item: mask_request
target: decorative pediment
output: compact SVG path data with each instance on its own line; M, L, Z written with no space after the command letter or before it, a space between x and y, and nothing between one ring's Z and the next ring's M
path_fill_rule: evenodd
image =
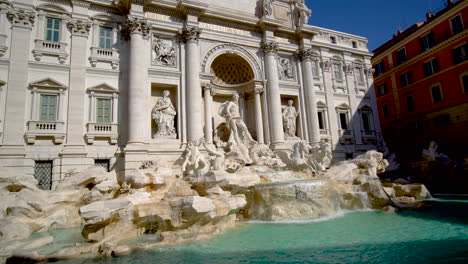
M47 78L34 82L30 83L30 87L32 88L49 89L53 89L62 90L67 89L67 86L51 78Z
M106 83L101 83L101 84L91 87L87 89L87 92L104 93L119 93L119 90L113 87Z
M359 111L364 112L372 112L372 108L370 106L366 105L362 106L359 110Z
M69 11L60 6L49 4L44 4L37 7L37 10L42 10L48 12L61 14L65 14L69 15L70 13Z
M325 108L328 106L322 101L318 101L317 103L317 107L320 108Z
M335 108L339 109L350 109L349 105L345 104L347 103L343 103L341 104Z

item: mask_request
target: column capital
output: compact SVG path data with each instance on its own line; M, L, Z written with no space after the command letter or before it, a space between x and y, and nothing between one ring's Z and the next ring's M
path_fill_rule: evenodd
M75 19L73 19L68 21L68 26L71 32L72 36L88 37L89 32L92 24L89 20Z
M204 92L205 91L209 91L210 95L212 96L214 95L214 91L213 87L214 88L212 84L210 83L202 83L201 86Z
M320 55L312 50L311 48L307 49L305 49L301 48L296 51L296 56L302 61L312 60L316 60L319 61L320 59Z
M19 27L31 29L33 27L36 15L34 11L30 10L11 8L8 12L8 18L10 19L12 27Z
M198 42L201 33L201 29L198 27L185 27L179 33L181 37L186 43L191 42Z
M353 74L353 72L354 66L351 64L344 64L343 66L343 70L345 71L347 75L349 75Z
M264 88L262 87L255 87L253 90L254 94L256 94L260 95L264 92Z
M371 67L367 67L369 68L365 68L364 71L367 75L368 77L372 77L375 71L375 69Z
M331 67L331 63L332 64L330 59L323 59L321 62L321 67L322 67L324 71L330 71Z
M278 48L278 43L274 41L270 41L266 42L263 42L261 46L262 49L265 54L271 54L276 55L278 52L279 46Z
M125 26L122 30L123 36L127 39L129 39L131 34L140 34L142 35L144 39L149 39L150 25L147 19L140 18L134 17L130 17L132 18L128 18L128 19Z

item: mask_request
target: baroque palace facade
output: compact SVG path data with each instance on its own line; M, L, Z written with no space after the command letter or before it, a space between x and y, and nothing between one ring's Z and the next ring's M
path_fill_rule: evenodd
M139 167L143 161L162 160L173 163L180 157L187 143L202 138L209 144L222 145L229 137L227 124L230 108L228 102L237 107L242 122L234 121L242 130L244 125L254 140L275 150L289 148L292 142L302 139L314 145L324 140L332 145L336 160L377 147L380 131L373 86L371 58L365 38L313 26L307 24L311 13L302 0L197 0L14 0L10 1L0 0L0 165L28 174L51 174L45 188L50 188L68 174L95 164L121 171Z

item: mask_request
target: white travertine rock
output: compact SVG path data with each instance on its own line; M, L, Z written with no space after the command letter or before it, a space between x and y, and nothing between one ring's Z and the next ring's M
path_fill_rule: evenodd
M122 198L117 198L117 199L101 201L94 202L90 204L80 207L79 212L80 216L85 220L87 224L92 224L104 221L110 219L114 213L120 210L126 208L130 204L129 200Z
M137 189L152 185L156 185L155 186L164 184L164 177L160 175L156 172L153 170L134 170L127 172L125 176L125 181L130 184L131 184L132 187Z
M182 205L184 212L188 213L203 214L208 213L214 210L215 209L215 205L213 203L211 199L203 197L197 196L193 196L189 197L183 198L183 205Z

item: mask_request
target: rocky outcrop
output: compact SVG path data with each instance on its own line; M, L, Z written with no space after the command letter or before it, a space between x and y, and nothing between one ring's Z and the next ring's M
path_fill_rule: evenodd
M138 245L144 248L208 238L236 225L237 220L265 220L276 221L318 218L336 215L341 211L371 208L392 211L396 199L423 198L429 195L424 186L407 185L394 183L384 188L376 174L383 171L388 164L378 152L370 151L350 161L342 162L324 172L315 169L315 175L305 170L297 170L297 166L289 167L256 164L251 166L239 163L233 169L231 160L218 156L209 164L210 171L186 173L185 177L180 177L181 171L167 168L155 163L144 163L139 170L130 171L118 178L114 172L108 173L100 168L91 168L67 177L57 185L57 191L46 191L38 189L36 180L30 176L12 177L0 174L0 198L5 202L0 205L0 245L9 245L2 253L4 257L13 254L19 259L47 260L71 257L92 252L104 255L119 255L129 253L133 248L120 245L120 241L144 234L154 234L157 239L152 243ZM63 248L49 255L40 255L31 247L19 254L16 250L26 247L27 240L32 245L41 245L52 242L46 239L32 242L28 240L31 232L81 225L83 229L81 233L88 243ZM192 150L194 161L203 154L199 151ZM189 167L199 163L186 160Z

